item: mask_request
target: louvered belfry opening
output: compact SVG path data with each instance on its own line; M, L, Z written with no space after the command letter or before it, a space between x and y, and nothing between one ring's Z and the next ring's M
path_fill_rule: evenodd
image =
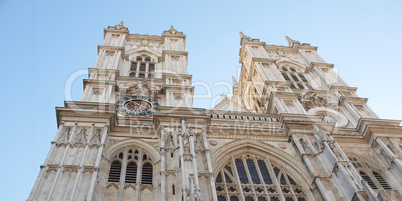
M378 169L373 167L366 162L365 162L358 156L350 156L352 157L348 157L353 166L359 173L363 180L367 182L369 186L373 189L377 189L382 187L383 189L388 190L392 190L391 186L390 186L382 175L377 171ZM375 180L380 184L380 186L376 185Z
M142 153L142 150L133 148L129 148L122 152L118 152L112 160L110 167L108 182L124 182L125 185L134 184L140 184L153 185L153 164L151 159L147 155ZM120 175L125 175L121 181ZM123 168L123 164L125 164Z
M150 184L151 186L152 182L152 178L153 170L152 164L148 163L145 163L142 168L142 184Z
M110 169L108 182L118 182L120 181L121 167L122 166L120 161L116 160L112 162Z
M371 188L374 189L378 189L372 180L369 176L369 175L364 172L365 171L361 171L359 172L364 181L366 181Z
M125 183L136 183L137 173L137 164L133 161L132 161L127 164L126 173Z
M372 172L374 176L383 188L387 190L391 190L391 188L383 177L378 173L374 171Z

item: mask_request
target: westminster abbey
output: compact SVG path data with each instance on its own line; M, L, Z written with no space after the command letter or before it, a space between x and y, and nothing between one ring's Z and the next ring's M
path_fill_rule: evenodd
M285 37L289 46L270 45L240 33L240 53L241 73L239 79L233 78L233 95L230 99L223 95L222 101L211 109L193 108L194 85L187 69L188 54L185 50L186 36L172 26L160 36L133 34L122 23L104 29L104 43L98 46L98 56L94 66L88 70L89 79L84 79L84 90L81 101L66 101L65 106L56 108L58 130L27 201L223 201L385 201L402 200L402 128L399 120L380 119L367 104L367 98L358 97L356 87L348 86L333 70L334 65L324 61L317 52L317 47Z

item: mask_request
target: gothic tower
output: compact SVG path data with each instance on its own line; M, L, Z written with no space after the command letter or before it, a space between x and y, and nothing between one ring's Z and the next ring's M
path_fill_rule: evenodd
M326 63L317 53L317 48L286 37L289 46L268 45L241 33L240 61L242 68L239 80L233 79L233 98L225 98L212 109L192 108L194 88L191 84L192 78L187 72L186 36L171 27L160 36L131 34L122 22L104 30L104 43L98 47L98 56L93 68L89 68L89 78L84 80L84 91L81 101L66 101L64 107L56 108L58 130L28 200L137 201L210 201L254 201L361 200L402 200L402 129L399 121L380 119L367 104L367 99L356 95L357 88L348 86L333 70L333 64Z

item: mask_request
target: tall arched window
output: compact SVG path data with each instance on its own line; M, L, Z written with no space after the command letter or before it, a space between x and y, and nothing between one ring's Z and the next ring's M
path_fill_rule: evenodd
M154 76L155 67L155 63L151 57L144 55L140 56L137 56L134 61L131 62L130 72L129 75L130 77L149 78L153 78Z
M115 182L113 183L123 182L126 184L138 184L136 183L144 184L153 185L153 164L150 158L146 154L142 154L142 157L140 157L141 151L135 148L130 148L116 154L112 161L110 168L108 182ZM124 179L119 175L125 175ZM122 164L126 164L124 168Z
M276 165L272 164L268 158L264 158L253 154L244 154L233 158L228 162L225 165L218 173L216 177L216 188L218 199L218 201L233 201L237 200L254 201L279 201L282 196L284 197L286 201L306 201L306 196L301 187L291 176L287 174L286 170Z
M362 161L360 157L356 156L350 156L349 159L354 167L358 172L364 181L366 181L369 186L373 189L380 189L382 188L386 190L390 190L392 189L390 186L380 173L373 168L368 164Z

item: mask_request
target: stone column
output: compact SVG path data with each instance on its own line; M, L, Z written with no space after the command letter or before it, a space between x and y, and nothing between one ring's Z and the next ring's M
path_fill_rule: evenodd
M103 150L105 146L106 139L109 127L108 125L105 125L103 130L102 137L99 147L97 157L95 162L94 171L93 171L91 180L87 196L86 200L88 201L92 201L94 198L94 193L96 185L97 178L99 173L99 167L100 165L103 152Z
M61 161L59 165L59 169L57 171L54 182L53 183L48 195L47 200L51 200L52 199L55 188L58 182L58 180L64 168L64 162L70 147L70 143L71 143L74 137L74 135L77 129L77 126L78 122L76 122L73 128L71 133L70 138L67 145L65 150Z
M73 198L74 197L76 193L77 189L79 189L80 184L78 183L81 179L84 168L84 162L86 158L89 146L88 143L88 139L91 139L92 133L93 135L94 125L96 123L93 123L90 131L88 135L88 137L87 142L84 142L85 144L84 152L81 159L79 166L79 170L78 170L74 184L74 186L71 193L70 200L71 201L77 200Z

